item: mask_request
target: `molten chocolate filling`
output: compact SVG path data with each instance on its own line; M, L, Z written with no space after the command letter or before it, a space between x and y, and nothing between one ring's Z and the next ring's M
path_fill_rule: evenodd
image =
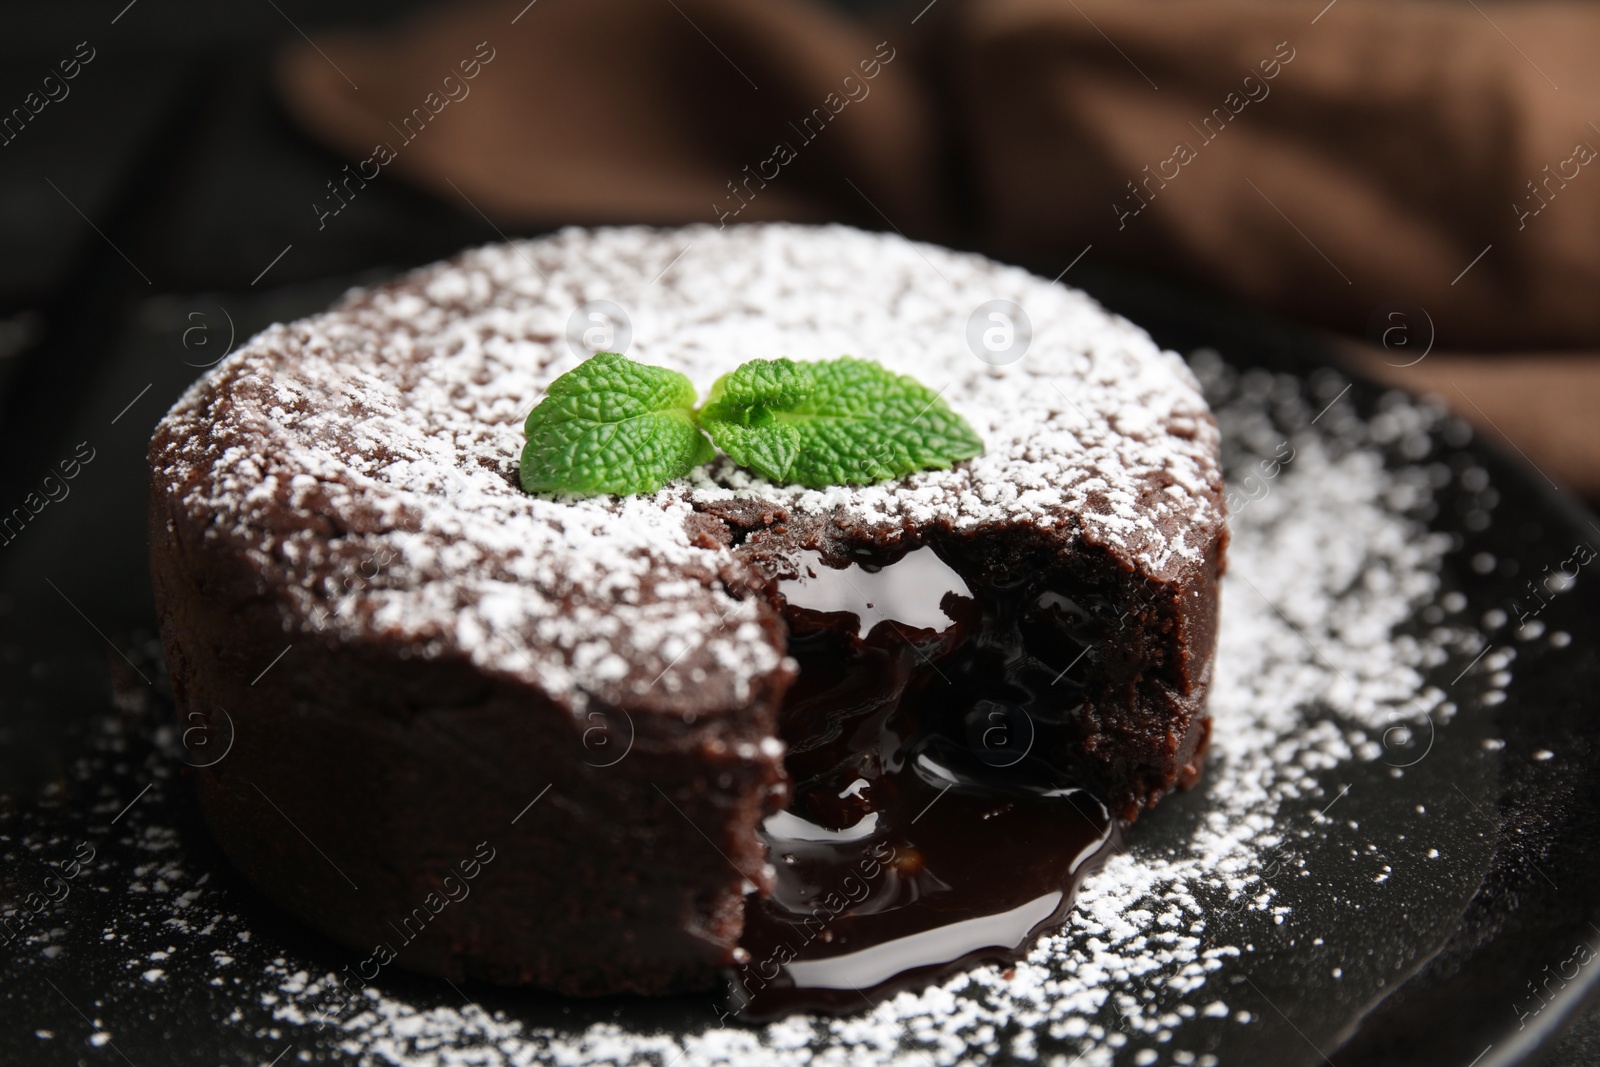
M730 1002L746 1019L768 1018L797 1010L862 1011L900 989L922 985L976 964L1019 959L1041 934L1063 923L1080 881L1099 866L1116 845L1119 830L1107 807L1062 769L1060 758L1095 662L1093 611L1046 585L1043 574L967 581L929 546L887 562L866 559L839 570L810 555L796 578L779 582L800 674L780 713L792 791L788 809L766 819L762 832L777 879L771 897L746 896L744 932L730 979Z

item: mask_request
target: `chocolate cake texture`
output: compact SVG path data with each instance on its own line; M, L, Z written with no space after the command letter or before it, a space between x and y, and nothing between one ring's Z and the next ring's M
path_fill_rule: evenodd
M349 296L328 313L266 330L201 378L161 421L151 445L150 557L165 650L180 714L229 724L232 749L195 775L206 819L230 860L268 897L364 957L449 977L527 984L571 994L704 990L736 959L746 897L776 882L759 829L791 800L786 765L785 695L819 692L788 647L793 625L811 626L779 591L810 567L883 566L928 547L967 584L976 639L929 644L949 670L1004 675L1006 708L1039 726L1029 754L1090 790L1124 821L1197 776L1210 725L1205 713L1226 538L1216 427L1183 361L1081 293L982 258L841 227L768 226L580 230L478 249ZM870 358L928 384L973 425L987 448L977 459L888 483L818 490L772 485L721 459L648 496L530 497L517 484L522 421L552 380L590 352L624 345L629 358L682 370L700 390L748 358ZM1022 358L999 365L971 342L993 301L1010 301L1032 325ZM954 685L949 701L989 700L981 680ZM938 712L956 739L970 707Z

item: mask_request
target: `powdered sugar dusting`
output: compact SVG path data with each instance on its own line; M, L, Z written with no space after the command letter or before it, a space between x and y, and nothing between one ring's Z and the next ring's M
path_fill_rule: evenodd
M784 652L756 603L732 593L740 565L726 549L697 542L688 526L698 507L749 498L886 531L931 522L967 529L1029 521L1132 555L1157 578L1175 578L1198 564L1221 523L1215 428L1183 362L1080 293L983 259L844 228L776 225L734 228L569 230L548 239L484 248L349 298L331 313L265 331L193 386L163 421L152 460L183 493L181 505L252 558L266 588L286 590L285 628L407 642L425 656L462 652L483 669L518 675L579 708L590 693L612 701L681 700L691 686L670 668L689 653L721 669L693 688L695 700L712 707L742 704L756 679L780 668ZM935 388L986 440L985 455L952 471L926 472L893 484L817 491L770 485L722 462L647 497L560 501L526 496L515 484L523 418L553 379L579 362L566 340L573 310L598 299L622 305L631 322L631 358L684 370L704 394L716 377L752 357L832 358L845 353L876 359ZM1000 297L1026 308L1034 338L1023 360L994 367L968 349L967 320L980 303Z

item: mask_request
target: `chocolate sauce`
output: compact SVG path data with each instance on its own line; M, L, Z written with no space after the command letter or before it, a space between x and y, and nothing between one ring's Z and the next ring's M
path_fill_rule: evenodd
M781 712L792 791L789 808L767 819L761 829L777 876L771 897L746 897L745 928L730 984L729 1001L744 1019L762 1019L797 1011L862 1011L899 989L916 987L982 962L1020 959L1040 935L1064 921L1078 883L1114 849L1118 828L1102 803L1038 755L1059 749L1082 694L1081 682L1066 677L1090 651L1089 613L1058 591L1043 589L1040 575L969 582L931 548L921 547L887 563L860 562L835 570L813 554L797 577L779 582L800 674Z

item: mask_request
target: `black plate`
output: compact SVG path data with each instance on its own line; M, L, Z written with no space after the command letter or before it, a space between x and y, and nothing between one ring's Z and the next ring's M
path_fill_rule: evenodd
M284 1018L286 975L340 971L358 957L302 929L244 887L209 843L185 779L185 762L210 761L226 737L182 737L164 696L143 565L143 445L157 415L225 344L271 320L320 309L341 286L333 284L268 294L148 302L118 342L122 354L63 422L59 461L86 440L96 457L1 553L0 654L7 679L0 706L0 897L31 911L46 891L57 898L14 924L22 939L0 945L0 1060L8 1064L253 1064L391 1060L372 1044L347 1046L334 1028ZM1594 774L1598 596L1584 574L1538 614L1546 634L1570 634L1564 647L1487 625L1484 657L1458 650L1427 674L1460 708L1448 722L1419 724L1385 756L1327 768L1301 803L1278 814L1297 834L1283 856L1310 876L1273 883L1290 919L1205 901L1210 937L1254 945L1211 975L1190 1006L1226 999L1229 1015L1187 1024L1169 1042L1129 1027L1109 1000L1098 1017L1106 1057L1120 1063L1171 1062L1178 1046L1223 1062L1500 1065L1523 1062L1579 1009L1600 967L1570 962L1599 942L1600 780ZM1451 616L1468 629L1526 596L1525 583L1584 543L1600 545L1600 529L1577 504L1452 420L1438 419L1422 437L1396 437L1382 448L1392 469L1437 462L1452 473L1413 516L1453 540L1438 569L1439 594L1459 594ZM1359 435L1395 403L1382 389L1332 370L1328 350L1306 334L1137 279L1081 272L1075 279L1178 351L1197 352L1228 426L1317 435L1336 451L1340 433ZM680 1057L676 1038L708 1031L723 1044L755 1040L756 1030L719 1031L707 999L567 1001L512 991L454 987L385 971L379 982L391 1003L451 1020L485 1054L515 1052L518 1027L580 1032L600 1025L659 1035L660 1062L700 1063L711 1044ZM1168 801L1129 834L1135 858L1183 849L1219 798L1205 787ZM1085 1039L1039 1026L1033 1040L1043 1063L1059 1052L1070 1064ZM1013 1033L970 1051L977 1061L1022 1062ZM906 1063L951 1062L960 1052L907 1040ZM1394 857L1427 844L1451 858L1442 867L1407 866ZM1504 685L1481 665L1507 645L1518 652ZM1230 476L1257 458L1229 440ZM1305 423L1325 399L1341 406L1324 424ZM417 1063L471 1062L413 1050ZM1421 606L1406 633L1436 624ZM73 858L95 854L70 880ZM845 1040L823 1032L813 1047Z

